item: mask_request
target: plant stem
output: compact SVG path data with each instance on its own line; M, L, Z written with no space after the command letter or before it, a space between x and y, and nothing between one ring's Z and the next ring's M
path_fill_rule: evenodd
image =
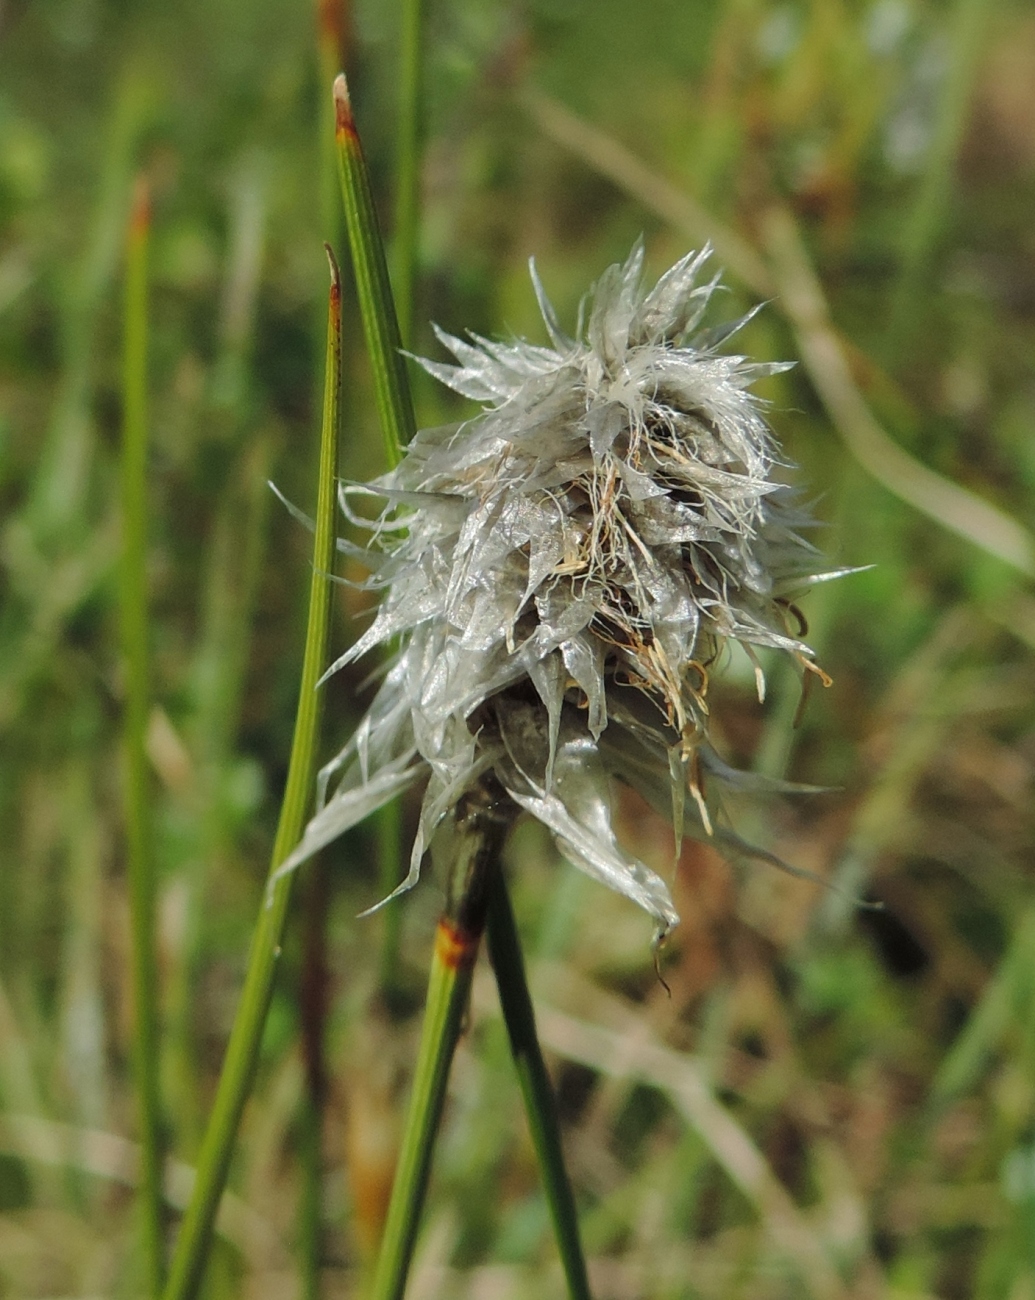
M336 117L334 103L321 92L318 116L318 167L319 217L323 238L335 248L338 244L342 216L338 193L337 168L335 141ZM321 88L332 83L351 45L348 20L347 0L316 0L316 74Z
M334 82L334 100L336 111L336 139L342 195L366 343L374 374L375 394L388 464L394 468L415 432L415 419L389 276L366 163L354 120L345 76L341 73Z
M414 284L419 221L420 119L420 100L422 61L423 0L403 0L400 43L399 112L397 135L395 212L393 240L393 264L396 302L401 338L406 346L412 346L414 303Z
M138 143L149 122L155 101L153 81L134 57L127 58L115 85L98 176L96 204L79 267L67 278L57 302L61 368L25 516L41 544L75 544L89 526L86 516L96 445L91 416L95 383L94 358L102 313L113 278L117 275L126 219L126 204ZM28 665L18 662L19 676Z
M297 713L286 787L272 857L270 878L252 940L247 973L199 1163L194 1192L178 1238L164 1300L186 1300L198 1292L218 1205L226 1180L238 1124L255 1073L263 1028L272 993L294 873L275 874L298 841L312 800L316 748L323 695L315 688L327 658L331 597L330 573L333 561L341 363L341 289L338 268L328 246L332 277L329 299L327 353L316 524L308 622Z
M268 484L273 435L253 426L251 414L257 404L251 364L258 294L266 242L270 188L261 156L247 155L235 165L227 192L227 251L220 293L219 344L201 416L227 454L218 471L222 484L207 534L196 643L189 671L189 713L184 726L196 767L187 797L194 841L184 854L189 866L180 879L186 891L182 944L169 973L169 1082L180 1152L196 1159L206 1118L194 1014L197 976L210 941L210 883L225 861L234 831L225 791L235 753L257 593L262 575L271 495Z
M324 1032L327 994L326 925L329 900L329 881L326 861L319 856L312 863L306 884L304 908L302 968L299 983L299 995L305 1080L299 1114L299 1151L302 1176L299 1203L298 1249L303 1300L319 1300L322 1253L323 1120L326 1091L324 1065Z
M454 817L454 854L447 904L437 928L420 1048L407 1120L372 1291L373 1300L402 1300L428 1181L433 1146L441 1118L449 1069L462 1027L475 960L484 927L492 878L499 872L499 852L516 810L504 796L484 782L463 798Z
M552 1219L570 1296L575 1300L590 1300L589 1282L580 1239L576 1206L565 1166L553 1090L541 1053L520 943L506 884L501 872L495 872L489 882L488 942L507 1030Z
M123 434L121 477L123 535L120 592L121 635L126 677L124 732L125 760L125 810L132 935L132 978L134 1013L134 1059L142 1145L141 1200L144 1261L149 1294L159 1296L164 1276L164 1233L162 1187L163 1139L159 1088L159 1040L158 977L155 930L155 887L145 741L149 708L148 619L146 588L147 359L148 337L147 261L150 223L150 196L144 177L137 180L127 238L124 333Z
M366 344L374 374L376 399L388 466L394 468L415 431L415 416L402 347L398 318L367 166L353 116L346 80L342 73L334 82L335 136L343 203ZM406 265L398 282L400 307L407 320L412 312L412 270L417 218L416 187L418 122L420 0L405 0L400 152L398 156L398 197L396 242L397 272L400 255ZM376 827L380 883L389 894L400 879L402 832L400 802L395 799L377 814ZM397 982L399 915L393 908L385 915L379 985L391 1005Z
M318 1300L321 1288L323 1201L323 1141L324 1099L323 1034L325 1010L325 964L327 913L329 898L327 867L321 856L311 863L304 907L304 941L298 991L302 1024L305 1082L298 1113L300 1176L297 1249L302 1300ZM334 106L329 97L321 93L317 116L317 146L318 213L321 238L335 248L339 247L342 216L338 193ZM346 0L316 0L316 36L315 47L317 84L322 87L331 84L345 56L347 15ZM322 322L314 318L314 338L318 338Z

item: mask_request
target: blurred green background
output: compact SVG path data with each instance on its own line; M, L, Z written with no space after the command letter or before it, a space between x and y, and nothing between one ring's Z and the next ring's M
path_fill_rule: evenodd
M721 315L769 302L740 338L745 352L801 363L764 386L775 428L828 526L817 540L832 564L875 566L810 594L804 607L831 689L814 691L797 730L799 682L774 662L769 700L758 706L748 663L734 659L713 705L716 735L736 763L837 788L827 795L734 809L737 827L835 884L830 890L762 868L736 873L705 847L685 847L674 886L683 924L662 956L670 997L651 967L649 918L560 863L537 825L521 825L508 855L598 1300L821 1297L1035 1300L1035 706L1035 543L1035 13L1020 0L696 0L430 0L425 28L424 153L415 350L439 357L427 323L542 339L525 265L531 254L566 325L589 283L643 231L652 273L711 237L728 286ZM154 707L151 718L163 1019L162 1081L172 1150L171 1201L182 1205L239 987L286 768L300 659L309 541L265 485L312 509L326 269L321 241L341 234L326 170L326 79L319 66L316 13L299 0L2 0L0 31L0 1296L33 1300L138 1295L128 919L118 755L123 684L116 625L123 245L134 174L144 171L152 190L149 530ZM335 846L304 883L234 1166L208 1296L296 1297L300 1114L322 1030L322 1293L355 1296L390 1171L440 892L435 871L400 906L403 957L391 1008L374 998L382 918L353 919L378 896L372 830ZM491 1300L564 1294L490 977L482 970L459 1055L410 1295ZM372 0L332 11L383 212L391 213L399 13L394 3ZM348 316L344 476L362 478L382 468L370 383L354 310ZM368 696L362 667L330 684L326 753L341 746ZM671 873L671 833L623 793L625 838L660 870ZM466 408L418 378L420 422L458 418ZM346 645L364 603L342 587L335 645Z

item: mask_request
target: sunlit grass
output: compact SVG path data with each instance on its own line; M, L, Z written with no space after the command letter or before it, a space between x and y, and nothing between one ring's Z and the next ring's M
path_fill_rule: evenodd
M1029 277L1032 44L1027 14L963 1L951 11L902 6L626 5L435 10L424 30L426 127L417 348L432 349L425 322L540 339L525 297L530 254L569 324L588 281L643 230L655 270L711 231L739 301L772 300L742 338L745 352L807 362L770 385L771 415L832 526L813 539L836 562L878 566L805 602L836 684L812 700L794 734L795 681L759 710L735 662L717 713L732 757L840 790L758 815L781 856L870 889L885 911L859 915L837 896L761 871L737 880L712 854L687 848L676 876L683 925L665 958L669 1000L649 964L649 924L554 861L534 826L518 826L507 866L596 1291L601 1297L784 1296L840 1278L843 1290L993 1300L1031 1290L1032 1025L1029 989L1034 627L1024 535L1034 515ZM297 682L296 620L310 573L309 539L266 495L270 476L295 500L309 500L314 377L323 351L311 323L324 291L319 249L337 182L313 146L320 112L311 14L277 1L261 10L217 5L172 24L158 11L62 5L5 13L0 58L0 494L0 722L0 1289L25 1298L137 1294L136 1128L130 1060L128 895L121 842L115 564L121 332L119 261L132 173L143 162L153 183L148 591L153 653L147 759L151 767L173 1207L182 1207L233 1014L284 775ZM411 1286L425 1296L558 1294L563 1284L490 972L479 967L453 1071ZM368 832L327 862L328 1071L316 1281L326 1294L361 1294L358 1197L343 1172L346 1122L371 1190L390 1161L417 1051L409 1019L374 1037L367 1017L383 951L378 922L353 919L384 894ZM304 1085L293 990L275 987L208 1295L278 1294L298 1272L297 1114ZM400 10L358 8L348 56L379 210L392 212ZM357 313L345 302L349 475L379 474L385 458ZM400 999L418 1001L441 897L433 873L398 909ZM833 390L821 350L807 355L789 291L813 278L828 314L806 339L814 348L834 337L844 364ZM533 91L611 142L601 158L577 153L528 107ZM623 832L660 871L671 871L670 839L632 799ZM849 394L909 462L859 441L830 403ZM362 672L328 683L335 739L346 731L366 688ZM638 192L607 168L619 147L669 188ZM341 588L337 646L364 626L363 596ZM421 391L421 425L471 414ZM891 347L896 293L910 319ZM983 13L981 43L968 41L966 17Z
M335 550L336 478L340 420L341 360L341 284L337 264L328 248L331 270L319 471L309 606L295 726L285 788L272 855L269 881L251 941L247 973L198 1162L198 1176L188 1209L178 1234L165 1295L168 1300L178 1300L198 1293L244 1105L253 1082L286 926L293 876L277 871L299 839L312 805L323 698L319 686L327 661L330 636L331 572Z

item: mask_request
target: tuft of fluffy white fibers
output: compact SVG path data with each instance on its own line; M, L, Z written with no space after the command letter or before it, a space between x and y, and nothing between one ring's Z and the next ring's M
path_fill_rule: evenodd
M320 776L318 810L282 871L293 868L415 781L427 780L409 873L395 894L414 885L433 831L468 789L490 773L514 803L547 825L567 859L649 911L660 938L679 921L666 883L619 845L612 829L610 777L624 779L672 815L678 841L685 831L752 853L730 830L712 824L704 784L751 780L723 764L708 742L708 673L727 639L739 641L757 665L756 646L786 651L806 671L819 672L789 617L788 594L828 574L815 575L816 551L798 533L811 520L796 507L792 490L772 476L780 455L750 384L787 366L756 363L717 350L748 318L704 333L698 328L719 279L699 280L709 250L686 256L645 292L641 242L625 263L608 268L591 291L574 338L563 334L532 265L532 281L552 346L437 335L459 364L422 363L428 372L485 409L461 425L420 431L396 469L363 488L343 489L341 505L350 519L349 493L374 494L386 503L364 556L383 595L375 622L329 672L389 643L396 646L373 704L348 744Z

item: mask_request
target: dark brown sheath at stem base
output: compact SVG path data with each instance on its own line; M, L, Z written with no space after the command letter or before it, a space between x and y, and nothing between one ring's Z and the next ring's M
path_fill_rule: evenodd
M452 966L460 966L469 960L473 962L485 923L492 873L500 869L499 859L506 835L521 810L507 795L491 775L486 775L459 800L454 817L455 854L448 883L446 906L439 924L437 945L451 945L442 954Z

